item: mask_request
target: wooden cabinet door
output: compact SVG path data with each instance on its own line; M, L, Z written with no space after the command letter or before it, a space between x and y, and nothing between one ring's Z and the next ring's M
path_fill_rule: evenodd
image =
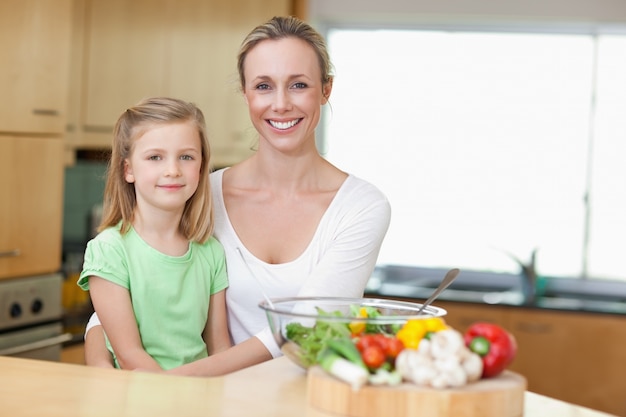
M445 319L446 323L451 327L461 332L465 332L470 325L477 322L487 322L497 324L506 328L510 311L509 307L497 306L484 304L472 304L459 302L439 301L435 301L434 305L444 308L447 312Z
M71 23L72 0L2 0L0 4L0 51L2 51L2 63L0 67L0 89L2 96L0 103L0 131L7 132L51 133L64 133L66 119Z
M558 382L563 375L568 363L575 353L567 348L571 338L568 333L572 330L562 322L568 319L560 320L557 316L538 310L516 310L512 316L507 329L513 333L517 341L518 347L518 353L510 369L525 375L528 381L528 390L562 399L562 384Z
M0 202L0 279L44 273L56 272L60 269L61 257L62 201L63 179L63 140L59 138L16 136L0 136L0 180L3 196ZM84 221L81 219L70 219L70 221Z
M528 389L540 394L618 415L626 415L626 398L623 394L623 389L626 385L626 375L622 369L626 360L626 318L614 315L605 315L601 314L518 309L512 317L509 327L516 337L519 349L511 369L525 375L528 380Z
M110 145L110 133L118 117L126 108L145 97L165 94L164 84L166 64L165 35L168 21L166 0L88 0L85 10L88 21L86 25L87 49L85 68L86 75L83 129L88 133L106 133L106 145Z

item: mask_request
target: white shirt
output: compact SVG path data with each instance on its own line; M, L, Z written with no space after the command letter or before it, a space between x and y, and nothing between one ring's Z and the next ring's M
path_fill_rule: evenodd
M239 343L253 336L258 337L275 358L282 354L274 341L264 312L258 305L264 299L259 284L270 297L319 296L361 297L374 268L383 239L389 226L391 211L387 198L373 185L352 175L347 177L321 219L313 238L303 253L295 260L281 264L269 264L257 258L246 249L236 234L226 212L222 190L223 169L211 174L211 186L214 202L215 224L214 233L225 249L229 286L226 292L230 332L234 343ZM251 276L236 248L241 250L255 276Z

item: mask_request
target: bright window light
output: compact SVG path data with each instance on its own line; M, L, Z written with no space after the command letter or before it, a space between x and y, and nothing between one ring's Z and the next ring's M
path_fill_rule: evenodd
M547 276L626 279L626 271L617 265L626 245L621 237L626 235L626 164L620 163L626 155L626 58L626 37L515 33L331 29L327 36L336 74L330 109L324 114L322 151L332 163L377 185L389 197L392 207L392 222L379 257L379 264L394 264L460 268L518 273L519 267L512 257L528 262L533 250L537 248L537 270Z

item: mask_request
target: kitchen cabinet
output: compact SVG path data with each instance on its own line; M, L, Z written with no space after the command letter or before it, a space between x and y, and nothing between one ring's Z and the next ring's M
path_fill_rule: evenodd
M58 137L15 135L0 135L0 178L3 196L0 207L0 279L54 272L60 270L61 256L62 197L63 187L63 154L64 144L62 138Z
M623 365L626 361L626 316L562 311L534 308L441 301L434 303L447 310L446 323L460 331L465 331L470 324L477 321L487 321L501 325L513 333L518 343L518 353L510 369L527 377L529 391L626 417L626 400L623 394L623 388L626 384L626 375L623 371Z
M0 49L3 53L0 68L0 89L4 97L0 104L0 183L3 195L0 204L0 279L56 272L60 269L61 260L63 181L63 134L66 128L72 7L72 0L2 0L0 4Z
M518 355L511 369L524 374L528 380L528 390L541 394L626 417L626 399L623 394L623 388L626 384L626 375L623 371L623 365L626 361L626 317L617 315L581 313L575 312L571 313L536 309L515 309L511 315L508 327L516 337L519 349Z
M252 28L275 15L288 14L292 3L288 0L237 0L226 2L218 0L112 0L106 1L76 0L76 31L72 73L77 75L74 81L72 111L70 124L74 130L68 137L68 145L72 148L109 148L113 126L122 111L144 97L158 95L170 95L194 102L204 111L211 146L214 166L225 166L237 162L249 154L255 138L239 88L236 66L236 55L241 41Z
M445 316L445 320L448 325L462 332L466 331L471 324L481 321L497 324L503 326L507 326L509 319L510 309L506 307L494 306L489 306L487 309L484 305L466 303L446 302L438 301L434 303L439 307L443 308L449 313Z
M2 0L0 4L0 49L2 53L2 65L0 65L0 88L3 98L0 102L0 132L57 133L63 133L65 129L70 45L72 0Z

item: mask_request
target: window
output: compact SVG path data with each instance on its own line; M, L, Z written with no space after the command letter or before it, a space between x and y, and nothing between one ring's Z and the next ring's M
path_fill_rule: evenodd
M626 250L626 163L626 69L626 36L611 35L475 32L428 30L364 30L332 29L326 34L336 73L330 108L324 116L321 150L332 163L377 185L389 198L392 205L392 220L378 263L460 268L518 273L519 267L513 256L526 263L535 249L537 271L546 276L626 279L626 270L617 264Z

